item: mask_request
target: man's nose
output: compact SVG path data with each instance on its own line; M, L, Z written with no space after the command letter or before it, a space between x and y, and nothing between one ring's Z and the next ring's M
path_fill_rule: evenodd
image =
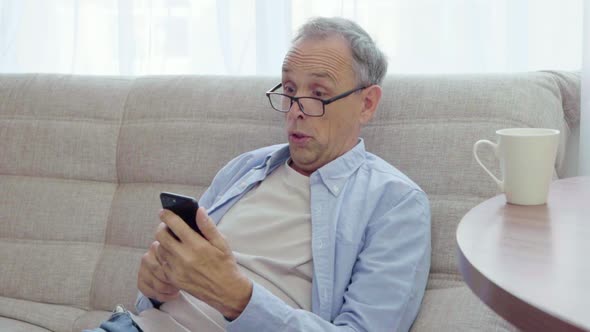
M294 101L292 102L288 113L286 114L289 116L297 118L299 117L303 117L304 114L302 110L301 109L300 104L296 101L292 100Z

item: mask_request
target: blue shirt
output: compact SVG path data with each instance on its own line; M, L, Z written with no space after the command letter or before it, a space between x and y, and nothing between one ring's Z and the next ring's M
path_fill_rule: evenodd
M425 193L404 174L380 158L366 151L362 138L353 149L314 172L310 175L313 268L312 293L312 312L293 308L255 282L251 299L242 314L226 326L229 331L408 331L418 312L425 289L429 271L431 249L429 204ZM199 201L200 205L208 208L209 215L216 223L247 192L290 157L288 144L267 147L240 155L222 168ZM139 311L152 306L147 298L140 296L137 306Z

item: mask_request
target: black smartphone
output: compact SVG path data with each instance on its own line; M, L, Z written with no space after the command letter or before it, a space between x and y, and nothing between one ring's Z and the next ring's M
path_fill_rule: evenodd
M177 215L187 223L191 228L202 236L202 234L198 227L196 223L196 212L199 206L197 201L193 197L181 195L173 193L167 192L161 192L160 197L161 203L163 208L171 211Z

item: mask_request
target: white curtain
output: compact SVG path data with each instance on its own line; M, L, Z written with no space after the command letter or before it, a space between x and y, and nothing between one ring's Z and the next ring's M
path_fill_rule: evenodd
M586 1L584 5L584 24L583 47L582 89L581 114L579 133L579 153L578 174L581 175L590 176L590 2Z
M296 28L311 16L343 16L356 20L374 37L390 59L390 73L447 73L524 71L544 69L580 70L582 60L583 0L291 0L14 0L0 0L0 72L49 72L116 75L177 74L279 75L282 59Z
M573 132L579 135L578 174L590 174L590 5L587 0L293 0L0 0L0 72L47 72L108 75L184 74L241 75L279 75L282 59L297 28L310 16L343 16L357 21L375 38L390 60L389 73L431 73L502 72L544 70L583 70L583 109L580 129Z

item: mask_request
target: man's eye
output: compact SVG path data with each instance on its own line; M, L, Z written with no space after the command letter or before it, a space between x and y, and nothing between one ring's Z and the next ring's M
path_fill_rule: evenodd
M313 91L312 95L317 98L321 98L325 97L325 93L324 93L321 91L316 90L314 91Z
M291 87L286 87L283 89L283 93L289 95L294 95L295 93L295 89Z

